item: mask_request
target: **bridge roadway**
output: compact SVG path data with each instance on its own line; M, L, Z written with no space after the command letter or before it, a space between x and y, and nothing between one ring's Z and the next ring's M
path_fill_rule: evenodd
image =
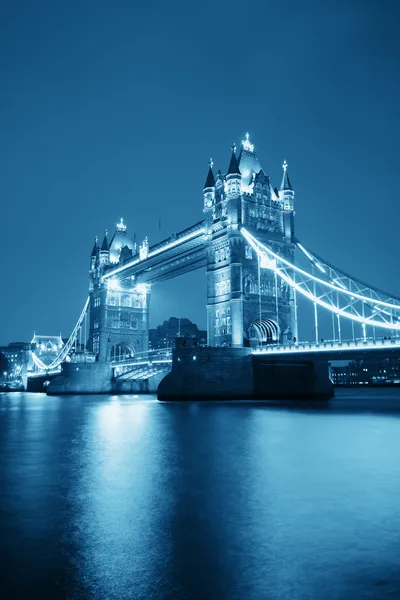
M172 363L172 348L158 349L140 353L130 358L119 361L113 361L111 365L113 369L113 377L117 380L134 380L145 379L163 371L171 367Z
M147 257L142 259L135 257L127 261L122 265L109 269L103 276L103 282L110 278L124 279L134 277L136 283L152 283L169 279L182 274L202 267L206 265L207 253L205 242L205 233L204 220L176 234L149 248Z
M299 343L295 345L277 346L270 346L266 348L253 350L252 354L256 356L274 359L303 359L322 362L330 362L336 360L362 360L381 359L383 354L392 358L400 358L400 338L393 339L363 340L336 342L338 341L328 341L321 344L309 343ZM172 349L161 349L144 352L134 357L112 363L114 378L122 380L135 379L142 379L162 371L172 365Z
M393 358L400 358L400 338L395 338L391 339L373 339L350 341L327 341L320 344L304 342L291 345L270 346L266 348L254 350L254 354L261 356L272 357L308 358L311 360L326 361L330 362L336 360L362 360L381 359L383 355Z

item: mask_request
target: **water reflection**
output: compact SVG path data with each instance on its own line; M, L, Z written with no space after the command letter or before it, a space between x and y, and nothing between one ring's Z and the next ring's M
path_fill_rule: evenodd
M358 391L349 399L338 397L329 409L294 406L282 408L244 403L162 403L130 397L84 397L50 398L40 395L1 395L0 400L0 478L3 502L0 517L0 549L3 559L2 597L90 599L194 599L325 598L329 599L400 597L399 555L400 431L397 394L385 391L381 396L378 412L372 394L360 399Z

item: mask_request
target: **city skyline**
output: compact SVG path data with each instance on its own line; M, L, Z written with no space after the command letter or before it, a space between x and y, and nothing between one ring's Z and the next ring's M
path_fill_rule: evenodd
M3 88L2 195L4 199L2 273L8 291L1 298L1 344L30 338L34 330L69 335L88 290L88 259L94 237L123 218L139 243L147 236L151 245L202 219L202 190L210 154L217 168L227 171L233 137L238 145L248 130L261 162L275 186L279 183L283 159L288 161L296 196L296 232L311 248L344 269L399 296L400 286L393 274L396 268L394 245L399 211L395 198L393 166L397 163L398 108L399 88L392 75L398 54L398 40L392 35L395 21L376 4L336 3L319 16L318 26L311 20L315 7L308 1L302 7L302 24L298 24L299 9L293 1L283 9L276 3L257 5L261 15L269 20L267 43L262 36L262 18L252 23L253 32L243 31L238 44L230 40L236 5L204 6L184 29L173 22L183 5L175 2L163 23L153 22L147 9L118 4L112 8L104 3L88 3L88 15L79 13L75 2L68 7L38 7L24 23L10 3L2 25L14 34L2 36L3 55L9 58L2 71ZM205 327L205 296L204 273L200 271L157 286L152 295L151 326L186 307L187 317ZM213 20L223 19L226 25L212 48L203 44L203 32ZM143 30L132 37L130 27L140 19ZM138 62L136 51L144 41L146 51ZM235 80L234 69L244 75Z

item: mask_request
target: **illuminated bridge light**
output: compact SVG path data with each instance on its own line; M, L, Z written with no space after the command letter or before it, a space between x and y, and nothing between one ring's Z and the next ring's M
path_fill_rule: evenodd
M299 243L297 243L298 248L305 254L310 261L314 262L314 259L310 253Z
M107 283L107 288L112 291L115 291L119 289L119 280L117 279L110 279Z
M176 239L154 250L148 252L147 259L153 258L155 256L170 249L178 246L194 238L205 234L205 229L206 228L202 227L190 233L185 236ZM102 278L103 281L136 265L141 262L139 258L128 262L122 266L119 267L103 275Z
M328 281L323 280L291 263L287 260L273 252L269 247L261 243L244 228L242 226L241 230L242 234L260 258L265 254L270 257L273 257L276 261L276 267L269 267L284 281L292 288L313 302L329 311L353 321L387 329L400 329L399 324L394 324L393 322L381 321L349 312L342 308L331 303L326 302L306 288L302 280L296 281L287 273L286 267L289 267L290 271L295 271L305 278L313 280L324 288L328 288L336 291L341 294L360 300L367 305L373 304L377 313L373 316L382 316L382 308L383 306L400 311L400 304L395 304L379 299L371 298L355 292L347 290Z

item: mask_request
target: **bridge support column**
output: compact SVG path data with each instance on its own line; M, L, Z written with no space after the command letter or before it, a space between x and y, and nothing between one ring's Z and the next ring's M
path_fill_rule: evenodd
M89 347L97 357L98 362L107 362L131 357L138 353L148 350L149 330L149 311L150 287L142 283L132 288L132 284L112 280L109 284L100 282L91 293L90 316Z
M243 300L231 300L230 304L231 306L232 333L232 347L242 347L243 345L244 334L243 319Z

